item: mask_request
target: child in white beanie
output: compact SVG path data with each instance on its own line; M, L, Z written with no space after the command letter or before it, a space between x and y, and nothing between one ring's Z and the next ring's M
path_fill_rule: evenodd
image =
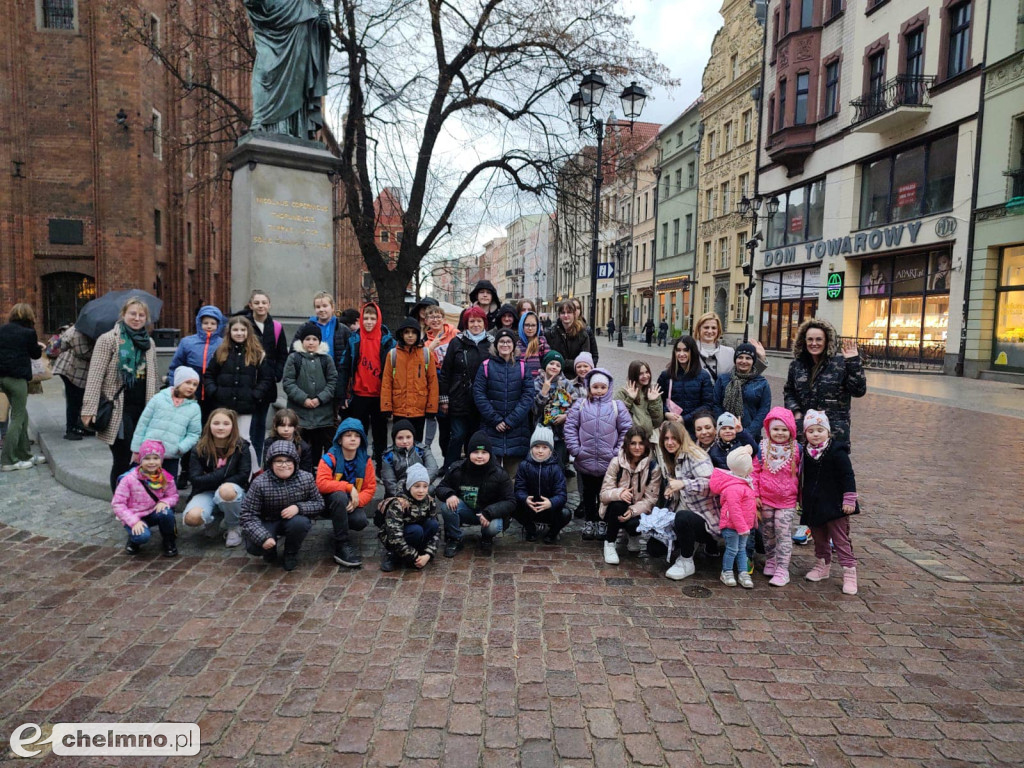
M404 493L381 501L384 523L378 534L382 547L381 571L391 572L399 565L420 569L424 568L435 556L439 540L440 527L436 515L436 501L429 492L430 479L428 471L423 464L410 464L406 472Z
M729 472L717 468L713 470L709 484L710 492L721 497L721 513L719 525L726 546L722 566L721 580L726 586L733 587L738 583L733 571L734 564L738 572L738 581L741 586L748 589L753 587L752 579L747 567L747 541L757 521L756 498L750 477L752 470L752 449L748 446L742 446L731 451L727 456Z
M552 429L538 424L531 437L529 454L519 465L514 480L516 507L513 517L523 526L527 541L536 541L538 533L537 523L546 524L548 529L544 537L544 544L553 544L557 541L559 533L571 520L570 512L566 507L567 498L566 479L560 463L554 454L555 441Z
M200 382L199 374L189 366L181 365L174 370L172 387L161 390L148 402L140 417L131 444L133 465L139 462L138 451L145 440L157 440L163 444L165 451L162 467L173 476L177 476L180 459L198 442L203 427L200 407L195 398Z

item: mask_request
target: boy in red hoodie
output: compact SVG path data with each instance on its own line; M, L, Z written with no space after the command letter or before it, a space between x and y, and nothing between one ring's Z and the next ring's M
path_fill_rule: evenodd
M728 472L718 469L713 470L709 484L710 493L721 496L720 530L726 546L723 558L721 581L727 586L736 587L737 579L733 572L734 563L738 572L738 581L742 587L749 589L754 586L751 577L747 570L747 540L756 523L757 516L756 499L750 478L752 470L752 450L750 446L744 445L730 452L727 457Z

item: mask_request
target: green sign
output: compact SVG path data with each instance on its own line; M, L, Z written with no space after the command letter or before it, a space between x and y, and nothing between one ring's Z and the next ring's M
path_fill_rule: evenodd
M827 275L826 293L827 299L832 300L841 299L843 294L845 272L832 272Z

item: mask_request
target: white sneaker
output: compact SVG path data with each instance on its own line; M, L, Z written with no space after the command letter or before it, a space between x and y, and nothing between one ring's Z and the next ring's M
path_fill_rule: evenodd
M34 465L38 465L47 463L47 458L43 455L34 455L29 461Z
M226 547L230 548L239 546L242 542L242 536L238 527L228 528L226 540Z
M695 565L692 557L685 557L679 556L670 568L666 571L665 576L670 579L675 580L681 580L687 578L695 573Z
M640 536L627 536L627 551L631 553L637 553L641 551L641 545Z
M722 571L721 574L720 579L723 584L729 587L737 587L737 582L734 573L731 571Z
M605 563L615 565L619 564L619 558L617 552L616 547L614 542L604 542L604 559Z
M738 576L738 581L740 585L744 588L748 589L752 589L754 585L750 574L743 570Z

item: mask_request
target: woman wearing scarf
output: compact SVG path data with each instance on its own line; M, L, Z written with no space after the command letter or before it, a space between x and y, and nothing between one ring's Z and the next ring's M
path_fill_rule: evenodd
M118 477L130 468L132 454L131 445L136 425L147 402L156 394L158 381L155 347L146 329L149 319L148 306L140 299L131 296L123 306L119 319L111 330L99 336L93 349L82 407L82 424L88 428L95 418L101 395L113 403L112 416L107 428L97 433L98 438L110 447L112 458L110 485L112 492L116 490Z
M721 320L715 312L708 312L699 317L695 325L695 336L702 366L711 376L712 381L716 383L720 376L733 370L736 350L722 343L723 332ZM767 369L766 353L759 341L749 342L755 347L757 360L755 367L760 374Z
M528 310L519 317L518 324L518 339L516 345L516 357L525 363L527 372L532 376L539 374L541 358L549 351L549 346L541 331L540 317L532 310Z
M741 420L742 425L756 440L760 439L764 420L771 407L771 393L769 384L755 367L757 351L753 344L745 342L736 347L734 367L732 371L720 374L716 383L714 393L716 416L728 411Z

